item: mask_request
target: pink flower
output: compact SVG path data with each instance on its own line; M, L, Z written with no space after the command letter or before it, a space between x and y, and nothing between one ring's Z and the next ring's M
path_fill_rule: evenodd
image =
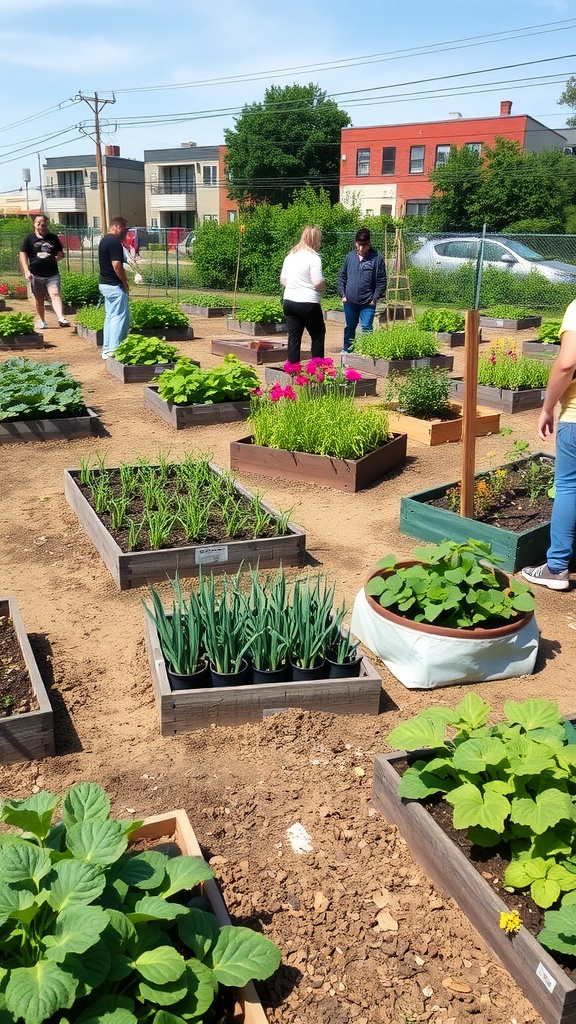
M296 375L293 379L293 383L298 386L307 386L311 378L301 373Z
M293 388L289 384L284 390L284 397L288 399L293 401L297 401L297 396Z
M353 368L350 367L345 369L345 379L348 381L357 381L362 379L362 374Z
M301 362L292 363L289 361L285 361L283 368L285 372L291 375L300 374L301 370Z
M508 354L508 356L515 360L517 360L517 354L514 350L510 350L507 354Z
M252 389L250 393L256 396L260 396L264 393L262 388L261 387L257 387L253 389Z
M316 374L316 380L319 384L323 382L325 377L325 373L321 370L318 370Z
M8 293L8 285L4 283L0 284L0 294L3 295L7 295Z
M325 370L325 376L328 377L332 378L336 377L337 373L336 369L333 367L327 367Z
M495 355L491 355L490 358L491 365L492 364L496 364L497 360Z
M270 399L275 402L279 400L283 395L283 389L280 384L277 382L275 382L270 390Z

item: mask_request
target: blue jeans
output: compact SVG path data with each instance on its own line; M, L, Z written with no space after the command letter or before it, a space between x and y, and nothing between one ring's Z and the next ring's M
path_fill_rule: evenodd
M559 572L567 569L572 558L574 542L576 535L576 423L560 422L557 427L555 470L555 492L551 520L551 542L547 554L547 563L551 572Z
M344 331L343 348L347 353L350 349L355 337L355 334L359 321L361 326L362 332L372 332L376 306L371 304L366 305L362 305L345 301L343 305L346 325Z
M105 321L103 331L103 346L102 355L112 355L118 346L127 336L130 325L130 317L128 295L120 285L99 284L99 290L104 299L105 313Z

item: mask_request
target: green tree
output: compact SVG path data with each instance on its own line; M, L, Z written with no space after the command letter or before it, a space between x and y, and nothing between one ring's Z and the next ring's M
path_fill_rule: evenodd
M576 76L572 76L568 81L565 89L558 100L558 104L569 106L576 110ZM567 119L567 125L572 126L576 126L576 113Z
M537 218L565 222L566 218L565 209L575 201L576 171L573 158L564 156L560 149L551 149L536 153L522 151L520 143L497 137L494 147L486 146L482 164L482 183L470 207L471 218L477 227L486 222L490 231L504 231L508 225L521 220Z
M481 162L478 153L465 146L459 149L453 145L446 163L434 169L429 176L434 185L428 215L427 226L432 231L455 231L470 230L477 225L470 223L470 211L472 203L482 183Z
M241 203L251 205L267 202L287 207L294 191L305 185L326 188L333 203L338 199L340 155L340 130L350 124L350 117L315 84L304 86L296 84L284 87L272 86L266 90L263 102L245 105L233 129L226 129L224 133L227 148L226 165L230 177L229 196Z

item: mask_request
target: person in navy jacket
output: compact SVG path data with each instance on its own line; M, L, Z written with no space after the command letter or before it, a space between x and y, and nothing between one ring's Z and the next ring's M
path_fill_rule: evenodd
M386 271L383 257L371 245L371 234L367 228L360 228L355 234L355 250L348 254L338 277L338 291L342 300L345 317L345 324L342 355L347 354L351 348L359 322L364 333L372 331L377 302L385 295L387 282Z

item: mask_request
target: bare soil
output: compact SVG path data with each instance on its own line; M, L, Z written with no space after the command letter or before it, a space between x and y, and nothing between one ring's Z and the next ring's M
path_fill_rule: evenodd
M4 614L0 619L0 718L4 718L38 709L39 705L34 693L28 670L21 651L19 640L10 617Z
M138 817L184 806L221 883L233 920L260 928L281 946L285 959L274 979L258 986L271 1023L292 1024L408 1024L411 1020L447 1024L537 1024L540 1019L453 902L433 887L413 861L397 832L370 805L373 755L389 748L385 738L394 725L431 704L454 705L465 688L448 688L432 693L407 690L371 655L383 675L380 716L337 716L293 710L236 728L212 728L177 737L161 737L143 640L143 588L120 593L63 497L62 472L101 451L110 465L163 451L179 456L191 448L212 453L216 462L227 468L229 442L241 436L242 424L221 424L176 432L143 408L142 385L123 385L106 372L98 351L68 329L51 328L44 333L50 347L33 358L66 361L83 384L86 403L97 410L103 424L100 438L4 446L0 498L0 566L3 592L15 594L55 711L56 757L0 769L0 794L16 798L44 788L58 793L80 780L98 780L110 793L115 814ZM351 604L377 559L390 552L406 558L418 542L398 533L400 496L458 478L462 446L425 447L409 443L407 465L358 495L249 476L242 481L276 508L293 508L292 518L307 529L310 561L337 581L338 597ZM547 696L556 700L564 714L575 711L573 656L576 622L573 592L555 593L537 587L538 619L543 637L535 674L521 679L477 685L478 693L492 704L496 720L505 699ZM513 439L536 440L536 411L501 417L515 431L510 438L495 436L477 439L477 467L487 469L506 460ZM223 335L223 323L193 317L196 339L179 347L208 367L220 361L210 354L210 337ZM298 821L311 834L312 852L297 854L287 838L287 829ZM342 338L341 325L328 323L327 353L338 359ZM462 372L463 352L454 349L455 372Z

